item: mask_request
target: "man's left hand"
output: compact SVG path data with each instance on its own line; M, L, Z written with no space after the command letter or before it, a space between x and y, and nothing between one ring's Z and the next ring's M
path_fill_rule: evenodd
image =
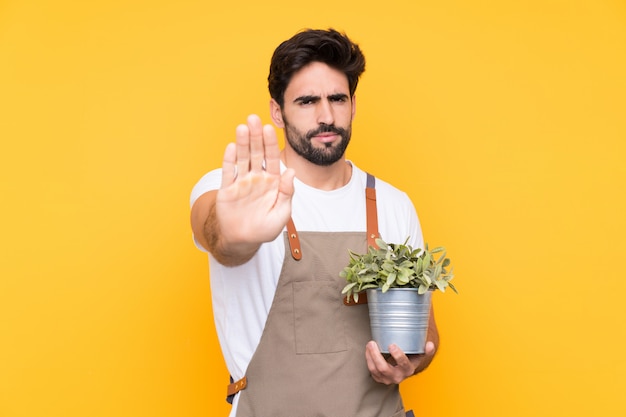
M376 342L370 341L366 347L366 357L367 365L373 379L377 382L388 385L393 384L398 384L409 377L426 368L433 358L435 353L435 345L432 341L428 341L425 346L425 354L406 355L397 345L393 344L389 346L390 356L386 359L380 351Z

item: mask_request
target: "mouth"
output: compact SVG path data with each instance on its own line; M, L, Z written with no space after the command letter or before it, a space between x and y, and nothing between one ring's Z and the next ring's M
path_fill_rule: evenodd
M311 138L321 143L327 144L332 142L336 140L339 135L337 133L331 132L324 132L326 133L321 133L314 136Z

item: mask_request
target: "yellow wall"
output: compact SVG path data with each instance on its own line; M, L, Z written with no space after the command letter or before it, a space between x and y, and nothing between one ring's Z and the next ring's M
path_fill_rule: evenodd
M427 416L626 416L622 391L626 383L624 320L625 185L626 173L626 5L622 0L404 1L367 6L361 1L275 2L6 0L0 3L0 233L0 416L225 416L228 408L223 399L226 374L213 330L206 258L192 246L188 224L188 194L197 178L220 163L223 146L234 137L234 127L253 111L268 120L266 79L269 56L277 44L303 27L333 27L347 31L364 48L369 64L358 91L358 112L349 156L358 164L406 190L416 204L428 242L446 245L456 266L459 295L436 296L443 345L432 369L403 386L407 404Z

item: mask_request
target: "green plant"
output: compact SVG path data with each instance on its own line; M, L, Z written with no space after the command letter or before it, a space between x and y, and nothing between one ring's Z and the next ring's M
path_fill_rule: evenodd
M439 247L429 250L426 244L424 249L419 248L415 249L407 245L408 239L402 244L387 243L380 239L376 239L377 248L370 246L366 254L358 254L351 251L349 264L340 272L340 276L345 278L348 283L342 291L348 298L352 297L356 303L359 297L359 293L367 289L380 288L384 292L391 288L417 288L420 295L430 290L439 290L444 292L448 286L457 294L456 288L449 282L453 277L453 268L449 268L451 260L446 257L445 248ZM439 257L434 256L440 253Z

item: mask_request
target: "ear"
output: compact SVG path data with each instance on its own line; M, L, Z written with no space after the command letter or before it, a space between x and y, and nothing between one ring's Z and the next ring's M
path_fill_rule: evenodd
M356 112L356 95L353 95L352 98L352 109L351 120L354 120Z
M284 128L285 126L283 119L282 112L280 106L275 99L271 99L270 102L270 114L273 121L275 125L279 128Z

